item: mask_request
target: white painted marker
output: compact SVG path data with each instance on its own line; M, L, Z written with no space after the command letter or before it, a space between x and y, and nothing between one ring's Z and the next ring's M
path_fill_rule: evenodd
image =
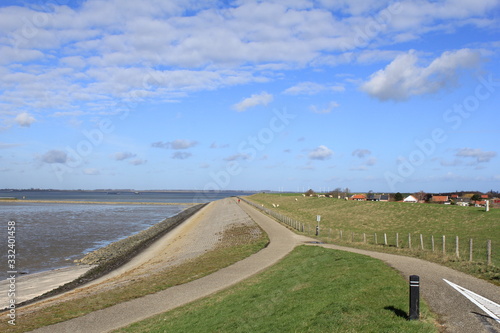
M445 279L442 279L447 283L456 290L480 308L486 313L493 319L500 323L500 305L486 298L471 291L453 283Z

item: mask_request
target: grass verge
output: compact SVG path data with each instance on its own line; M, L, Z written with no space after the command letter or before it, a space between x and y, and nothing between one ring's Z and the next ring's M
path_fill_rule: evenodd
M246 198L256 203L293 219L309 224L309 236L314 235L317 215L321 216L321 230L319 239L323 241L353 247L416 257L442 264L500 285L500 218L500 209L493 209L486 213L483 208L430 204L414 204L395 202L365 202L349 201L327 198L304 197L296 194L257 194ZM491 240L493 245L492 265L486 265L486 240ZM472 237L474 241L474 261L469 261L469 241ZM459 258L455 254L455 236L459 236ZM442 255L442 235L446 236L446 255ZM426 236L423 251L420 247L420 233ZM435 252L431 251L431 234L435 240ZM412 249L408 248L408 234L412 235ZM384 232L390 237L388 245L384 245ZM399 233L399 248L395 246L396 233ZM343 231L343 238L339 237L339 231ZM363 232L368 240L363 241ZM376 232L379 240L374 240Z
M129 300L143 296L200 278L243 259L265 247L270 242L265 232L255 233L256 226L239 226L226 230L222 236L222 241L218 247L202 256L170 269L134 281L129 284L93 295L89 297L82 297L43 308L34 312L30 312L19 309L15 327L3 320L0 324L0 332L24 332L73 318Z
M409 332L438 332L435 321L424 302L421 303L421 321L408 321L406 310L408 306L408 285L397 272L378 260L357 254L309 246L299 246L289 255L276 265L236 286L199 301L137 323L115 332L232 332Z

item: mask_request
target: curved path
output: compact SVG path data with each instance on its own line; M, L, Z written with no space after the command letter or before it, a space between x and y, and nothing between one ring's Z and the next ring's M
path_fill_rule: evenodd
M36 330L35 332L106 332L172 309L209 295L233 285L261 271L277 262L293 250L295 246L315 240L295 234L287 228L242 201L235 209L242 209L269 235L270 243L266 248L243 260L203 278L134 300L126 302L61 323ZM489 318L477 307L444 282L443 278L486 297L495 302L500 303L500 288L489 283L445 267L418 259L325 244L317 244L323 247L368 255L384 261L399 271L406 277L415 274L420 276L422 295L433 311L440 315L444 331L458 333L500 333L500 324Z
M157 293L129 301L70 320L38 329L33 332L65 333L69 332L73 333L106 332L172 309L209 295L233 285L257 273L274 264L293 250L296 245L300 243L300 237L270 218L241 202L239 205L228 205L227 208L239 211L241 207L268 235L270 243L267 247L243 260L212 274L185 284L176 286ZM204 223L211 223L208 218Z

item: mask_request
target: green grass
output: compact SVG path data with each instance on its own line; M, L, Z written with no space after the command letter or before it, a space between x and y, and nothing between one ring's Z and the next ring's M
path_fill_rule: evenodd
M408 286L398 273L380 261L361 255L316 247L300 246L278 264L236 286L212 296L177 309L134 324L116 332L232 332L409 332L438 332L426 304L421 302L421 321L409 321L405 318L408 307Z
M303 197L299 194L257 194L248 197L248 199L284 215L309 225L309 234L314 235L317 215L321 215L320 230L320 238L324 241L346 244L357 247L374 248L364 244L363 232L366 236L367 243L375 244L375 232L378 244L384 244L384 233L388 234L388 246L376 246L380 250L415 256L445 264L496 283L500 285L500 209L493 209L486 213L483 208L431 204L413 204L397 202L368 202L348 201L330 198ZM487 240L492 240L492 266L486 266L486 248ZM469 263L469 241L473 238L473 261ZM459 259L455 255L455 236L459 236ZM442 256L442 238L444 234L446 255ZM407 249L396 249L396 233L399 233L399 246ZM424 252L420 247L420 233L424 238ZM432 252L431 236L434 236L435 252ZM412 249L409 250L408 234L411 234ZM273 208L272 203L280 207ZM339 239L341 230L343 237Z
M222 245L197 258L175 267L148 277L138 279L127 285L99 293L94 295L60 303L32 312L24 312L21 307L17 312L17 326L8 325L6 320L0 322L0 332L24 332L73 318L129 300L143 296L200 278L243 259L265 247L269 241L267 235L263 232L258 237L248 237L254 235L255 227L239 226L224 231Z

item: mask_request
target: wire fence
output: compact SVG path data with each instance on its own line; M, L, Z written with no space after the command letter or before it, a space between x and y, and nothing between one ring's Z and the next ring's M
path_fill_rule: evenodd
M493 251L493 244L491 240L481 240L470 238L460 238L459 236L443 235L429 235L409 233L390 233L378 232L364 233L345 230L328 228L323 230L316 224L304 223L240 197L241 201L242 200L293 229L301 233L312 236L316 236L325 241L358 244L367 244L402 249L418 251L422 251L447 258L454 258L471 262L500 267L500 256Z

